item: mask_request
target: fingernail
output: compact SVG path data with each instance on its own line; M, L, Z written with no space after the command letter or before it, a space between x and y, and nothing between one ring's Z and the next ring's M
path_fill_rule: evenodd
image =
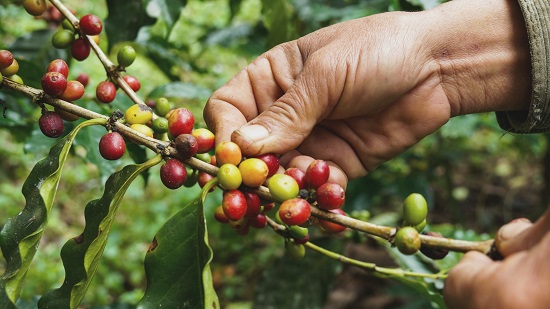
M269 133L269 131L264 126L258 125L253 125L255 124L251 125L246 125L237 130L238 134L239 134L243 137L250 142L255 142L259 141L268 137Z

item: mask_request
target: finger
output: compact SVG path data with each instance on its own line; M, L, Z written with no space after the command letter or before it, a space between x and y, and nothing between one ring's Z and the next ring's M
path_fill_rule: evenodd
M534 224L526 219L517 219L500 228L495 239L495 244L499 252L505 257L523 250L528 250L540 241L550 230L550 207Z

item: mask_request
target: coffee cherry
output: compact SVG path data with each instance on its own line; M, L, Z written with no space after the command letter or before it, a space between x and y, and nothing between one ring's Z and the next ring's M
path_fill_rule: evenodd
M196 153L195 156L198 159L204 162L209 163L211 162L211 158L210 154L206 153Z
M127 67L131 65L134 61L136 58L136 52L132 46L127 45L125 46L124 46L119 50L117 54L117 58L118 64L122 67Z
M267 164L268 168L268 174L267 176L268 178L276 174L279 168L279 161L276 155L269 153L271 154L266 154L256 157L259 159L263 161Z
M197 185L198 179L199 171L194 169L191 169L187 168L187 178L183 185L188 188L193 187L196 183Z
M262 213L266 213L270 211L275 207L275 203L273 202L269 202L271 203L267 203L262 206L262 210L261 211Z
M42 133L47 137L56 138L62 135L64 128L64 124L62 119L57 113L50 111L45 111L39 119L39 127Z
M396 234L394 239L394 243L398 250L402 253L406 255L411 255L415 253L419 250L421 246L421 242L420 240L418 231L413 227L407 226L408 227L403 227L398 230Z
M192 113L188 109L184 108L176 108L178 109L172 110L170 114L166 116L169 122L168 127L169 132L174 138L181 134L189 134L192 132L194 124L194 117Z
M151 108L143 104L134 104L125 111L125 119L127 123L131 125L134 124L145 124L152 120L153 113Z
M305 250L305 246L302 244L298 244L291 240L291 241L286 242L285 245L286 251L289 256L294 259L300 259L304 258L306 253Z
M160 116L165 117L171 109L171 105L169 101L166 98L162 97L161 96L155 103L155 110L156 114Z
M238 167L242 175L242 180L243 184L249 187L258 187L262 185L266 181L269 170L267 164L263 161L257 158L250 158L241 162Z
M226 216L221 205L215 208L214 215L215 220L221 223L228 223L229 221L229 220Z
M15 74L12 75L7 78L15 82L20 84L24 84L23 80L19 75ZM0 80L1 82L1 78L0 76ZM0 75L1 77L1 73Z
M70 30L61 29L61 30L56 31L52 37L52 44L55 48L60 49L65 49L71 46L74 41L75 37L74 32Z
M197 153L206 153L210 151L214 146L215 140L215 136L210 130L203 128L197 128L199 129L194 129L191 133L196 139L198 144L198 148Z
M305 181L305 172L297 168L289 168L285 170L285 174L290 176L295 179L299 187L299 190L305 189L306 186Z
M79 117L79 116L68 112L64 110L54 107L54 112L55 112L60 115L63 120L71 122L75 121L80 118Z
M246 213L246 199L244 195L241 191L237 190L230 190L223 193L222 203L222 207L226 216L232 221L236 221L242 219Z
M292 238L297 239L302 239L309 235L309 229L305 227L302 227L298 225L293 225L288 227L288 230Z
M284 201L280 206L279 211L279 215L282 222L288 225L299 225L304 223L310 218L311 212L311 207L309 203L305 200L300 198L295 198Z
M89 81L89 75L85 73L82 73L78 75L76 79L78 81L85 87L88 85Z
M319 224L323 229L325 231L332 234L340 233L346 230L346 227L342 225L331 222L327 220L319 219L318 222ZM330 212L346 216L346 213L341 209L332 209L328 211Z
M198 144L195 138L190 134L180 134L175 138L174 142L174 146L183 159L188 159L195 155L197 152L198 148Z
M67 64L64 60L60 59L56 59L52 61L51 61L48 66L47 68L47 72L58 72L62 74L67 78L69 73L69 68Z
M403 217L406 225L414 226L419 224L426 219L428 210L427 203L423 196L417 193L411 193L405 200L403 206Z
M63 29L66 30L67 30L74 34L75 30L73 24L67 19L63 19L62 23L61 24Z
M122 77L123 79L134 92L138 92L139 91L141 87L141 83L140 82L136 77L128 75L126 75Z
M275 174L270 178L268 182L268 186L269 190L275 201L279 202L283 202L287 200L292 199L297 197L299 192L299 188L297 182L290 176L283 174Z
M10 76L18 73L19 67L18 61L15 59L13 59L12 63L7 67L3 69L0 69L0 73L4 76L8 77Z
M297 244L302 244L302 245L306 243L310 240L310 236L309 234L304 237L302 238L293 238L293 241Z
M93 35L95 36L90 36L91 39L98 45L100 45L100 36L98 35Z
M439 260L445 258L449 252L449 250L440 248L435 248L431 247L421 246L420 249L421 253L430 258L434 260ZM423 234L434 237L439 237L443 238L442 234L435 232L430 231L423 233Z
M96 90L96 96L99 101L103 103L109 103L113 101L115 99L117 90L115 85L112 82L108 81L102 81L97 85Z
M13 63L14 59L13 55L10 51L6 50L0 50L0 70L3 70L8 67Z
M41 84L43 89L45 93L53 97L56 97L62 94L65 90L67 86L67 81L65 77L62 73L56 72L49 72L44 74L41 80Z
M202 172L199 172L197 181L200 187L202 188L210 181L215 177L205 172L201 171ZM215 188L216 187L212 187L209 192L213 191Z
M260 229L265 228L266 224L267 226L267 221L266 216L262 214L258 214L255 218L249 219L248 220L249 225L255 228Z
M126 147L124 139L120 133L116 132L111 132L106 134L100 139L99 146L99 150L102 157L107 160L116 160L120 159L123 155L126 149Z
M219 184L223 189L228 190L233 190L238 189L242 182L242 177L238 167L232 164L228 163L223 165L219 169L217 176L219 180Z
M45 0L24 0L22 4L23 4L24 9L31 15L36 16L40 16L45 12L47 8L47 4Z
M92 36L100 34L102 30L103 26L101 20L96 16L92 14L90 14L83 16L80 20L80 28L83 32L84 34Z
M243 236L247 235L249 231L250 226L248 220L241 218L240 220L234 221L229 220L229 225L233 228L238 235Z
M250 192L242 192L245 196L247 203L247 210L245 216L247 218L254 218L260 214L261 212L261 201L258 195L254 193Z
M154 136L152 129L146 125L142 124L133 124L129 127L132 129L139 132L144 135L148 137L153 138Z
M215 154L218 166L223 164L230 163L238 166L240 163L242 158L242 154L239 146L232 142L228 141L224 141L217 145L215 149Z
M337 209L342 207L345 201L345 192L343 188L339 184L327 182L317 188L316 193L316 200L319 208L327 210L333 209Z
M321 160L315 160L311 162L306 171L306 185L308 188L317 189L321 185L327 182L329 177L330 170L328 165L325 161Z
M168 121L166 118L162 117L157 117L152 123L152 128L155 133L166 133L168 130Z
M67 82L67 86L63 92L59 97L60 99L71 102L80 99L83 95L85 91L84 86L78 81L73 80Z
M71 46L71 54L73 58L79 61L82 61L86 59L89 55L91 51L91 48L86 40L82 38L79 38L74 40Z
M418 232L422 232L426 226L428 221L424 220L422 222L414 226L415 228Z
M187 177L187 172L185 167L183 163L176 159L171 158L166 161L160 168L160 177L162 182L167 188L172 189L176 189L182 186L185 181Z

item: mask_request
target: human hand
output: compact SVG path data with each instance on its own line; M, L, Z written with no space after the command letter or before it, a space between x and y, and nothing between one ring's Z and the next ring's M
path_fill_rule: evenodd
M204 117L208 125L216 134L217 143L231 139L239 145L246 156L254 156L270 152L280 154L282 166L305 169L313 157L333 162L332 177L345 184L347 177L356 178L364 175L438 129L452 116L475 112L526 108L529 100L529 52L522 17L514 0L481 1L464 0L454 1L430 11L415 13L387 13L341 23L320 30L297 40L279 45L260 56L211 96L205 108Z
M550 269L547 265L547 261L550 254L550 208L534 225L528 219L518 219L504 226L498 231L495 242L497 249L505 258L501 261L493 261L484 254L477 252L469 252L463 258L451 271L445 283L444 296L449 309L458 308L489 308L510 309L520 308L525 309L548 308L550 301Z

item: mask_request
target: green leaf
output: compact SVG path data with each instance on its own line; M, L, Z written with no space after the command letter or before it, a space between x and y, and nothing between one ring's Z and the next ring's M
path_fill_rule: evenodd
M62 169L69 152L72 142L80 129L86 126L104 123L104 119L95 119L84 122L78 126L68 135L60 140L52 147L48 156L36 164L23 186L22 191L26 199L25 208L17 215L7 221L0 232L0 246L7 263L6 270L0 278L0 308L15 308L14 304L21 293L22 284L31 262L35 254L46 224L47 218L52 208Z
M65 280L60 288L48 291L39 301L39 308L77 308L90 284L101 259L114 218L123 196L134 179L143 171L159 163L162 159L160 154L145 163L137 165L129 165L111 176L106 182L103 196L99 199L89 202L85 209L85 216L86 224L82 234L66 242L61 251L61 257L63 261L66 274Z
M203 205L205 197L211 185L215 185L213 180L203 188L202 195L186 205L166 222L156 235L149 249L144 262L148 285L143 298L138 304L138 308L146 309L151 308L171 308L175 309L182 308L220 308L217 296L213 287L211 270L209 264L212 259L212 251L208 244L208 238Z
M161 19L168 27L170 29L172 28L178 19L182 9L184 8L187 3L187 0L150 0L147 5L147 12L150 16Z
M296 38L297 34L293 26L293 21L294 11L292 5L289 4L287 0L262 0L262 11L264 18L263 22L265 26L269 31L267 40L269 45L273 46L290 40Z
M135 40L139 31L142 26L150 25L154 23L154 19L147 15L145 6L142 1L127 1L107 0L107 5L109 14L105 21L105 29L107 33L109 44L109 48L118 42L131 41Z

